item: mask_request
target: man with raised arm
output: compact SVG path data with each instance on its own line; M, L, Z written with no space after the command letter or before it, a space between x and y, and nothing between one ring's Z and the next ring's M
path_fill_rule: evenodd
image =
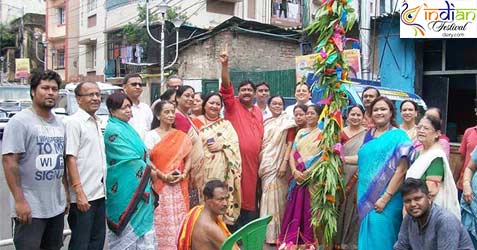
M228 66L229 60L227 51L225 50L220 53L221 73L222 80L221 87L219 92L222 94L225 108L225 119L229 120L235 129L239 139L239 145L242 162L242 175L241 179L242 197L242 205L240 215L234 227L235 230L258 217L257 206L257 184L258 178L259 156L264 135L263 118L261 110L253 102L255 95L256 87L251 81L247 80L240 83L238 87L238 98L234 96L234 88L229 77Z

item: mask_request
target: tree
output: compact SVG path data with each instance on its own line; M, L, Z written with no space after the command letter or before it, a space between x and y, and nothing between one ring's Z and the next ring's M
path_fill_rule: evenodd
M0 51L1 51L6 47L14 47L15 45L15 34L12 32L11 31L7 25L3 24L0 23Z

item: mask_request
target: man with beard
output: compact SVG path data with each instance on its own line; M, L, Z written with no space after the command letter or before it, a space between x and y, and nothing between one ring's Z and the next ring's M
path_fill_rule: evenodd
M254 84L248 80L241 82L238 87L238 99L234 95L234 88L229 78L228 65L228 55L226 49L220 53L222 84L219 92L222 94L225 108L225 119L229 120L236 131L239 141L240 154L242 162L242 177L241 175L242 201L240 215L233 229L237 229L258 217L257 206L257 184L258 178L259 156L263 139L264 131L262 113L258 107L253 104L256 88Z
M74 91L79 108L77 112L65 120L66 138L66 163L69 180L69 191L71 198L71 205L70 212L68 216L68 222L72 232L71 239L69 245L69 250L100 250L104 248L105 232L105 182L106 163L104 142L101 130L99 124L100 120L95 114L99 108L101 103L101 95L100 90L97 84L92 82L84 82L77 85Z
M63 246L64 213L67 206L67 199L63 185L64 163L64 125L52 112L59 98L59 90L62 79L55 71L47 71L31 75L30 81L30 94L32 98L32 108L25 109L18 113L10 120L5 129L2 149L5 177L13 198L11 202L11 214L14 223L13 242L17 250L45 249L58 250Z
M265 82L260 82L260 83L256 85L256 104L260 109L263 115L263 120L265 120L271 117L272 115L270 110L267 104L269 96L270 96L270 89L269 85Z
M370 116L371 110L369 110L369 108L371 104L376 98L380 96L380 93L378 89L374 87L368 86L362 91L362 95L361 96L363 104L365 108L365 115L363 120L362 121L362 125L367 128L372 128L375 126Z
M222 220L220 216L224 215L226 211L228 202L227 199L228 194L225 184L218 180L213 180L206 183L203 191L204 199L204 205L200 205L193 208L187 215L182 226L178 241L178 250L201 250L205 249L212 250L219 250L223 243L230 234L225 224Z
M132 113L132 117L129 121L129 124L138 132L139 136L143 139L146 132L150 130L153 117L151 109L147 104L140 102L139 98L142 94L144 85L142 81L142 77L136 73L125 75L123 80L122 85L124 92L130 97L133 102L131 109Z
M394 250L403 250L418 249L423 250L450 249L461 250L474 249L472 242L468 234L457 217L453 214L434 203L430 199L427 184L420 179L408 178L404 182L400 188L401 193L403 197L404 205L407 215L403 220L398 237L398 239L394 246Z

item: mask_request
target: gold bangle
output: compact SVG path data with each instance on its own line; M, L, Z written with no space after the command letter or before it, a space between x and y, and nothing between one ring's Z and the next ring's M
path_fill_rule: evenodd
M389 195L391 197L394 195L390 193L391 192L385 191L385 194Z

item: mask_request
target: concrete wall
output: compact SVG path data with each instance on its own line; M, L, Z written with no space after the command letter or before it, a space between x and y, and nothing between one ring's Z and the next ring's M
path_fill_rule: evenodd
M173 0L169 2L169 6L176 6L181 8L181 14L184 14L190 18L186 21L194 26L202 28L207 28L214 27L231 17L231 15L221 14L207 11L207 4L213 4L218 0L190 0L186 1L180 0ZM233 15L248 20L252 20L264 23L270 23L271 13L271 1L265 0L242 0L241 2L237 2L233 11ZM105 27L107 31L117 29L128 23L136 20L138 1L128 1L131 3L106 11L106 22ZM150 2L151 7L156 5L161 1L155 0ZM254 4L254 8L250 8L250 4ZM255 10L254 13L248 13L252 10ZM98 7L100 1L98 1Z
M79 76L84 80L96 80L100 79L103 80L107 46L106 43L106 36L104 32L106 20L105 22L106 11L104 7L104 0L98 0L96 10L88 12L87 5L88 0L80 0L80 10L81 14L79 19L79 48L78 55L79 53L78 64ZM96 68L87 68L87 46L92 44L96 44ZM93 18L96 20L96 26L88 25L88 20Z
M380 73L381 85L387 87L399 89L414 93L415 65L416 58L415 53L414 39L400 39L399 34L399 18L397 17L393 18L387 17L380 19L378 26L377 38L378 50L378 60L383 60L380 69ZM386 39L387 37L388 44L386 44Z
M211 38L199 43L194 44L180 52L178 63L178 72L183 78L190 79L220 79L220 65L218 61L218 57L221 50L228 44L228 51L230 59L229 67L235 69L242 71L263 71L293 69L295 68L295 56L300 55L299 45L297 42L278 40L273 40L266 37L248 34L237 33L234 37L230 31L224 31Z

